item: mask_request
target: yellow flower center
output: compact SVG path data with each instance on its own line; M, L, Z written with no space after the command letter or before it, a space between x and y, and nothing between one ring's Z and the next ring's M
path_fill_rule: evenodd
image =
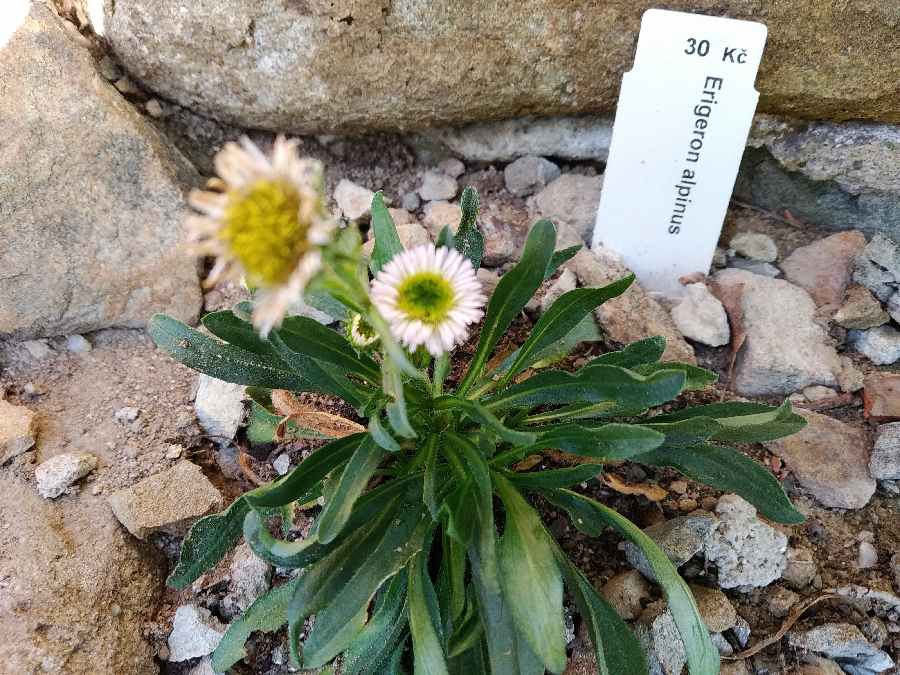
M431 272L419 272L408 277L402 281L398 288L397 304L399 309L412 319L417 319L427 324L437 324L443 321L454 306L455 294L451 284L441 275Z
M276 286L286 282L302 257L312 247L307 237L310 223L301 221L299 215L301 198L297 190L286 181L268 180L259 180L241 191L229 196L221 236L229 245L234 255L240 262L251 284L264 287Z

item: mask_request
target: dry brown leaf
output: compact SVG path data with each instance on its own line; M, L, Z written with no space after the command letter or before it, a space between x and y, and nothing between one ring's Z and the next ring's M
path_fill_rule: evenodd
M291 420L303 429L310 429L330 438L340 438L366 431L365 427L353 421L338 415L321 411L301 403L292 392L284 390L273 390L271 395L273 407L284 418L275 431L276 440L283 440L285 432L286 423Z
M710 290L716 298L720 300L725 308L727 313L731 329L731 354L727 377L730 389L733 382L733 373L738 353L746 341L746 332L743 320L742 298L744 291L744 284L736 284L725 287L712 281L709 285Z
M522 472L527 471L537 465L542 460L542 455L538 454L534 454L526 457L519 462L513 465L513 470L517 472Z
M632 484L627 483L613 474L604 474L602 478L602 482L612 489L622 494L631 495L641 495L653 502L657 502L663 499L668 495L668 491L657 485L653 485L648 483Z

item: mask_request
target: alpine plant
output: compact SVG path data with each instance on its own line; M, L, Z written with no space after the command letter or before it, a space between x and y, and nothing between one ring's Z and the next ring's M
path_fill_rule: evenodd
M185 540L169 585L183 589L218 563L243 537L258 557L292 574L232 622L211 660L215 672L223 672L246 656L245 643L253 631L275 631L287 624L291 656L296 666L311 670L339 660L344 674L407 673L437 675L455 673L503 675L563 673L567 663L563 602L569 596L593 643L599 674L645 675L648 664L633 633L549 534L537 505L567 514L575 528L592 537L621 536L643 550L675 620L692 675L717 674L720 660L688 588L664 553L632 521L582 493L606 463L627 460L652 467L669 467L717 489L740 494L774 522L796 523L802 520L771 473L729 445L777 439L800 429L804 421L789 408L737 402L654 410L714 381L716 374L692 365L661 361L665 339L652 337L596 357L574 371L553 367L583 341L599 339L592 313L603 303L626 292L633 276L600 288L577 288L562 295L542 314L518 349L498 355L496 347L534 294L579 247L557 250L554 224L542 219L531 228L518 263L502 276L489 300L475 275L483 255L483 238L476 225L478 197L470 188L462 196L462 221L454 233L446 226L435 244L404 250L380 192L370 209L374 249L366 261L356 226L339 227L325 206L321 166L297 157L293 142L277 139L271 158L247 141L226 146L215 162L221 177L191 199L201 213L189 228L195 251L218 258L212 275L237 274L255 289L254 300L204 316L202 333L164 315L153 316L150 332L159 346L179 361L212 377L246 386L253 405L247 439L252 443L324 436L328 440L288 474L243 494L223 512L198 520ZM292 393L313 392L343 399L363 422L330 433L305 428ZM576 459L564 468L520 470L524 458L554 450ZM290 538L295 508L318 508L312 531L302 539ZM301 299L334 317L335 329L290 311ZM452 367L453 350L478 330L475 354Z

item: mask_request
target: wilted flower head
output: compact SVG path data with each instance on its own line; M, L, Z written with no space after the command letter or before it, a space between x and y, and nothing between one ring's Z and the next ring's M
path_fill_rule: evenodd
M372 301L389 323L394 336L411 350L424 345L433 356L438 356L464 341L468 334L468 325L480 320L486 298L470 261L455 250L429 244L416 247L397 255L378 273L371 286Z
M360 350L367 349L373 345L378 341L378 336L376 332L360 314L355 312L350 312L350 316L346 324L346 332L348 339L354 347Z
M217 260L205 284L212 285L224 278L245 278L248 284L260 291L253 317L254 325L265 335L281 321L289 306L302 296L304 288L321 267L321 248L332 240L335 222L326 206L321 165L316 160L298 158L296 149L297 141L276 137L270 158L246 137L239 143L228 143L215 157L215 167L220 180L211 183L218 189L192 191L188 202L203 215L192 216L187 223L189 242L195 254L215 256Z

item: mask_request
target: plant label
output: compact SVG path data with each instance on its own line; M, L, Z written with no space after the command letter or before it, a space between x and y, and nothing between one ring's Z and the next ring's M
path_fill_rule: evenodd
M618 251L646 289L677 297L683 290L678 278L695 272L708 273L759 96L754 83L767 35L765 24L657 9L644 12L633 69L623 76L593 241Z

